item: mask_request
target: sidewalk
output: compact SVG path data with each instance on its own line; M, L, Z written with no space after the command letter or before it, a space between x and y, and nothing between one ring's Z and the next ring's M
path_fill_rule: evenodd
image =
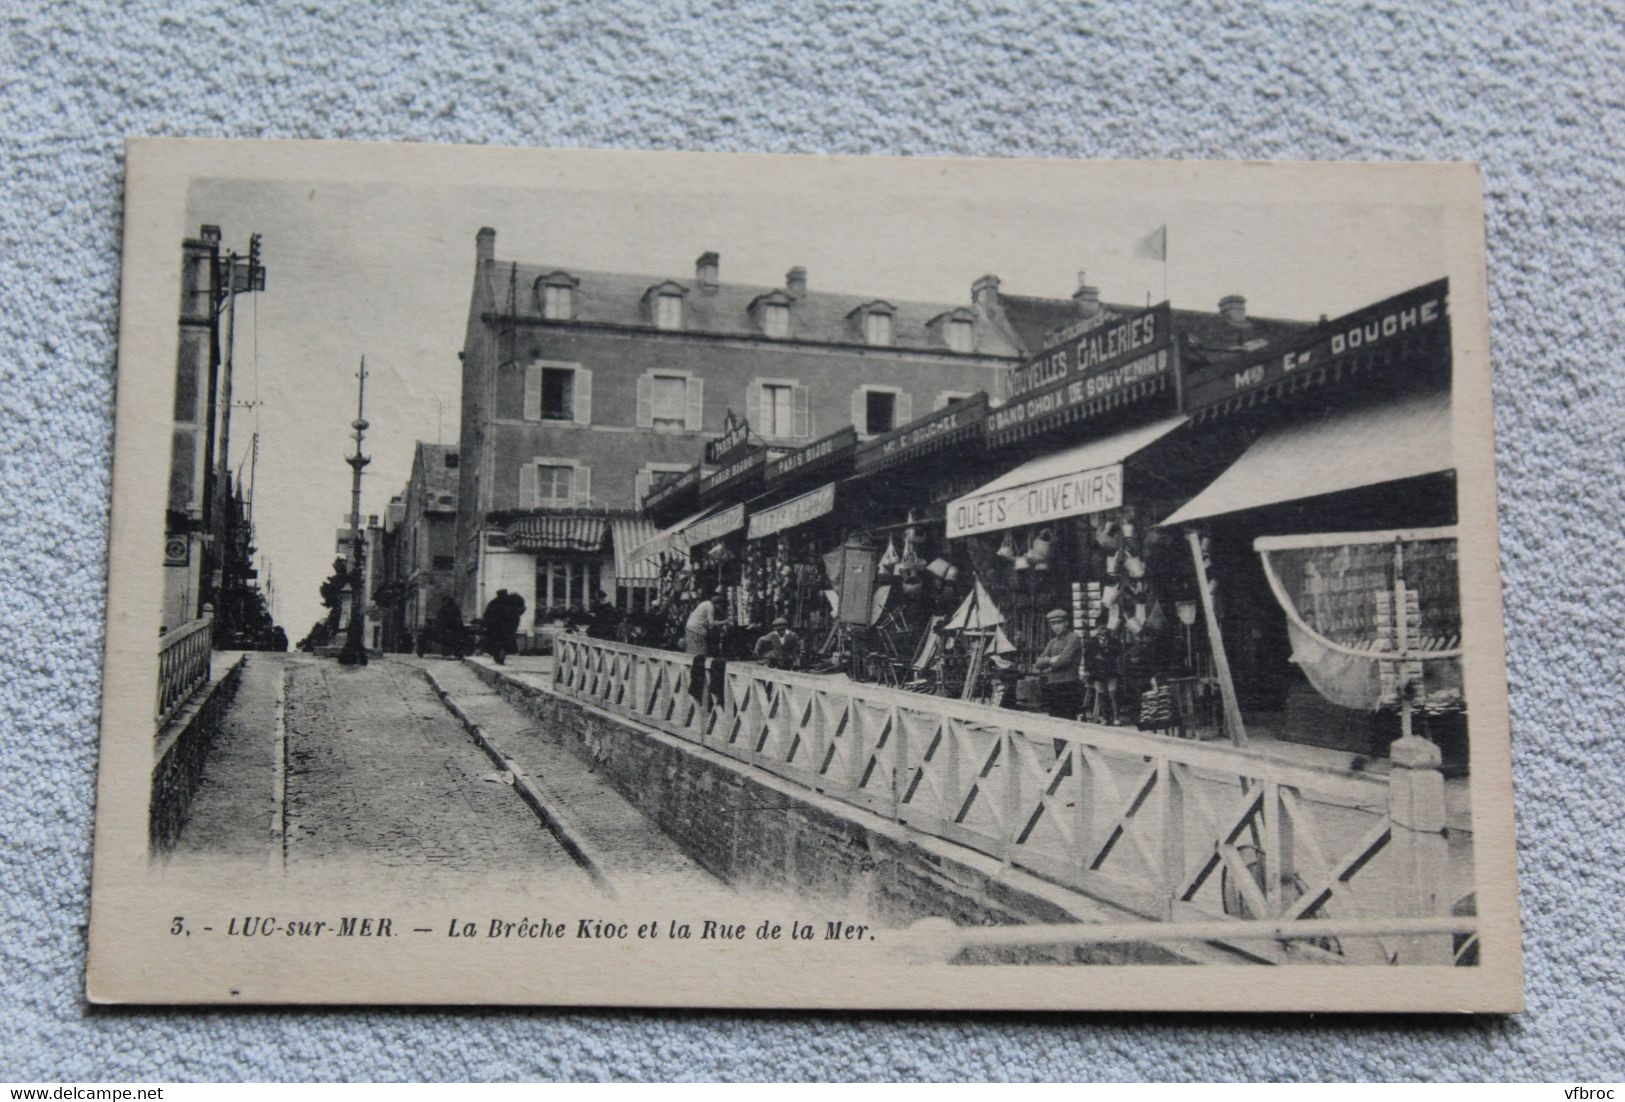
M535 720L504 700L463 663L404 659L419 667L444 694L449 705L479 727L483 740L520 769L543 805L538 811L568 847L578 847L614 889L639 878L658 878L663 887L705 892L730 890L686 855L677 844L554 736L536 725ZM551 657L512 658L500 669L525 683L551 684Z

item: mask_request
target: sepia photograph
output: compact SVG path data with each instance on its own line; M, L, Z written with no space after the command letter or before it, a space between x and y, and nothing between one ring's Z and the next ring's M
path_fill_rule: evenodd
M128 149L105 687L87 988L92 1001L131 1003L454 1003L1169 1010L1518 1010L1522 998L1495 495L1481 180L1472 165L1104 162L635 153L325 143L140 140Z

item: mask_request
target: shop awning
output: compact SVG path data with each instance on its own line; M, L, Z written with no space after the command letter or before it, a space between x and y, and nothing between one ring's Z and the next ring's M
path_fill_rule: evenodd
M645 558L639 558L636 552L657 534L654 525L643 517L620 517L609 520L616 575L619 584L634 584L640 582L651 582L658 579L658 572L654 563Z
M608 521L604 516L539 515L520 517L508 522L505 529L510 546L518 550L530 552L596 552L602 549Z
M810 492L776 505L751 514L748 523L747 538L753 540L766 537L825 515L833 511L835 505L836 485L832 482Z
M745 525L745 506L741 503L731 506L716 505L703 510L664 530L631 552L638 560L657 560L666 553L682 554L694 545L729 534Z
M678 540L682 532L692 524L719 511L721 507L708 507L697 512L660 531L631 552L631 557L641 562L656 562L665 554L686 549L686 544L678 547Z
M1374 406L1331 413L1267 430L1244 454L1203 491L1161 523L1166 526L1453 469L1450 395L1446 392L1432 392Z
M947 537L952 538L1039 523L1115 508L1122 504L1122 462L1186 423L1183 415L1159 420L1034 459L949 504L947 511Z

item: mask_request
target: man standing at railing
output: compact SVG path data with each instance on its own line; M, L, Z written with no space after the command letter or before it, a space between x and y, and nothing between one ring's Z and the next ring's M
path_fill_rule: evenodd
M1068 612L1058 608L1045 614L1051 637L1034 664L1041 676L1041 704L1047 715L1076 720L1081 706L1081 688L1077 675L1083 643L1070 628Z
M718 595L701 600L690 613L685 623L684 651L692 657L689 693L697 701L715 700L721 696L719 690L724 663L718 662L711 672L711 680L707 678L708 659L719 652L718 635L726 626L728 605L725 596Z

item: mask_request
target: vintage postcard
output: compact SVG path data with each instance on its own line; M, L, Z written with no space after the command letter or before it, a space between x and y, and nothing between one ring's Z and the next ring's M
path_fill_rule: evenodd
M1523 1005L1497 536L1481 182L1473 165L1058 162L519 150L399 145L136 140L128 151L107 644L87 991L94 1002L576 1004L710 1007L1514 1011Z

